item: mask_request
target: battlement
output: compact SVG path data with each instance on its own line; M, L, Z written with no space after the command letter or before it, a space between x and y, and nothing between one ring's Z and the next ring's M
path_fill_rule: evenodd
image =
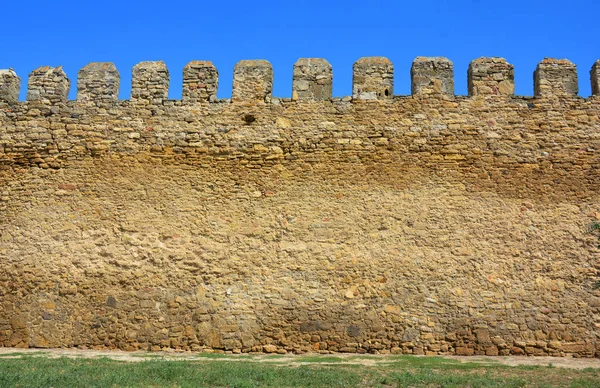
M565 59L543 59L534 72L535 97L515 96L514 66L502 58L477 58L468 67L468 96L455 96L454 63L444 57L417 57L410 68L412 95L394 96L394 65L386 57L363 57L353 65L352 96L332 98L333 72L331 64L323 58L301 58L294 64L291 99L273 97L273 67L267 60L242 60L234 66L232 99L218 99L219 72L212 62L193 60L184 67L181 100L169 100L170 73L164 61L142 62L133 67L130 100L119 100L120 74L113 63L90 63L78 72L76 101L68 101L71 82L61 67L40 67L29 74L26 101L18 101L21 79L12 69L0 71L0 166L20 165L59 168L67 161L106 155L114 157L151 155L190 164L229 160L248 166L262 166L301 159L312 162L324 162L329 160L407 162L419 165L442 162L467 167L473 164L499 163L504 166L543 164L547 157L539 150L551 144L594 151L583 153L553 153L553 166L577 163L590 166L597 162L600 101L600 59L590 70L593 96L584 99L578 96L578 75L576 65ZM527 146L520 143L523 137L539 136L544 139ZM590 139L585 145L580 144L582 139Z
M394 98L394 65L385 57L364 57L356 61L353 67L352 100L387 100ZM488 58L482 57L471 62L468 69L468 96L513 96L515 91L514 66L502 58ZM273 88L273 68L267 60L242 60L234 67L232 103L242 104L271 103ZM441 57L417 57L411 68L412 97L454 97L454 65L449 59ZM333 78L331 65L323 58L301 58L294 65L292 85L292 101L326 101L332 99ZM89 63L78 72L76 101L88 104L104 104L118 99L120 80L119 73L113 63ZM578 96L578 75L576 65L568 60L545 58L534 71L534 96L542 98ZM161 105L168 99L169 83L169 72L164 62L141 62L133 68L132 75L131 102L143 105ZM182 105L219 102L216 97L219 81L217 68L209 61L192 61L183 68ZM67 102L71 82L61 67L54 68L45 66L30 72L26 100L52 105ZM22 81L13 70L0 70L0 102L16 103ZM590 74L593 95L600 95L600 60L593 65Z

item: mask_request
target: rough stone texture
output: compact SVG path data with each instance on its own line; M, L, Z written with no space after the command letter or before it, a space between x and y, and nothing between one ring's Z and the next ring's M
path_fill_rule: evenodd
M539 63L534 73L534 94L539 97L558 96L576 96L578 92L578 78L576 65L566 59L560 59L546 58Z
M232 101L237 102L248 102L252 103L259 102L270 102L273 86L273 72L272 65L267 60L242 60L235 65L234 70L234 74L232 96Z
M37 101L48 104L63 103L67 101L70 88L70 81L67 77L61 66L55 68L44 66L32 71L29 76L28 83L28 90L26 96L26 101Z
M211 61L192 61L185 66L183 73L182 101L185 103L192 103L214 101L216 100L218 85L218 71Z
M169 73L164 61L158 61L156 62L142 62L134 66L132 73L132 84L131 101L140 104L155 104L160 105L168 98L169 82Z
M515 87L514 80L514 66L510 64L503 58L495 57L491 58L481 57L471 62L468 69L468 92L470 96L483 95L513 95Z
M89 64L80 70L78 74L77 93L77 100L89 102L99 102L114 101L118 99L120 83L120 75L114 64L110 62L95 62Z
M390 99L393 97L394 77L394 70L393 65L390 60L384 57L364 57L356 61L353 67L353 98L360 100L373 100Z
M332 66L327 60L320 58L301 58L295 63L294 68L292 86L292 100L313 100L320 101L332 99Z
M417 57L413 62L411 69L411 83L413 95L454 95L454 73L453 64L449 59L442 57Z
M592 68L590 72L592 88L592 94L595 95L600 95L600 60L599 60L597 61L596 61Z
M498 354L599 356L598 323L600 291L594 288L600 266L596 237L585 231L589 222L600 217L597 193L600 182L600 100L596 97L482 99L460 96L450 99L440 94L424 98L402 97L371 101L294 101L284 99L252 104L210 103L201 108L170 100L150 108L119 100L109 109L73 101L59 107L21 102L0 104L0 346L203 350L254 352L332 352L489 355Z
M21 85L21 80L15 72L11 69L0 69L0 101L16 102L19 98L20 89Z

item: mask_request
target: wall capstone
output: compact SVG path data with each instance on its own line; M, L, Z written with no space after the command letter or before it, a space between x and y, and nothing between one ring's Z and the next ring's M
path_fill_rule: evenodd
M508 63L505 58L494 57L490 58L482 57L471 62L468 69L468 88L469 96L484 95L513 95L515 87L514 80L514 66Z
M165 63L163 61L149 62L142 62L134 66L132 74L132 87L131 98L132 102L161 105L168 97L169 81L169 73Z
M20 91L21 81L20 77L15 73L13 69L0 69L0 101L14 102L18 101Z
M272 93L273 83L273 71L271 63L265 60L242 60L235 65L234 70L234 74L232 96L232 101L237 102L255 102L259 101L266 102L270 102Z
M332 99L332 66L328 61L322 58L301 58L295 63L294 68L292 86L292 100L314 100L320 101Z
M78 72L77 95L77 100L89 102L116 101L118 98L120 83L120 75L113 62L93 62L84 67Z
M592 94L595 95L600 95L600 60L599 60L594 63L590 72L591 78L592 90Z
M444 57L417 57L413 62L411 69L411 86L413 95L454 95L454 79L453 62Z
M28 89L26 97L26 101L39 101L52 104L59 103L63 103L67 101L70 88L70 81L61 66L55 68L44 66L32 71L29 76L28 85Z
M182 100L185 103L191 103L211 101L215 101L218 87L218 71L211 61L199 61L195 60L188 63L183 70L183 77Z
M534 93L536 97L561 96L574 96L578 94L578 78L576 65L566 59L546 58L539 63L534 73Z
M391 99L393 96L394 74L394 68L392 62L388 59L384 57L363 57L354 63L353 68L353 98L360 100Z

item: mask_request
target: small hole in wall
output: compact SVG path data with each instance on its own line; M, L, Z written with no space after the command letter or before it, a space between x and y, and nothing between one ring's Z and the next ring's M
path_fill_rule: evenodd
M255 121L256 121L256 117L250 114L247 114L242 117L244 118L242 118L245 123L249 125Z
M389 92L388 89L384 89L386 90L384 92L385 96L389 96Z

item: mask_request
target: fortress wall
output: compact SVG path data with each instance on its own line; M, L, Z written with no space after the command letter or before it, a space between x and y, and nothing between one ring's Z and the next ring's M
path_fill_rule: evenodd
M598 356L600 291L593 288L599 266L595 237L585 232L587 223L600 217L599 190L600 99L576 97L577 71L569 61L544 60L535 72L536 97L514 97L514 68L502 58L474 60L469 69L469 97L453 96L453 65L445 58L418 58L412 68L413 96L393 96L393 65L384 58L360 59L355 66L353 98L331 99L331 68L325 60L300 60L295 66L292 100L272 97L272 70L267 61L245 61L236 66L233 101L215 99L219 73L209 62L192 62L185 67L183 101L166 100L170 74L162 62L146 62L135 67L131 101L118 101L118 71L109 64L91 64L79 72L77 101L66 101L70 82L60 68L40 68L30 75L28 102L15 101L15 72L0 73L0 147L0 346L147 349L169 348L245 352L361 352L429 354L506 354ZM596 83L596 64L590 73Z

